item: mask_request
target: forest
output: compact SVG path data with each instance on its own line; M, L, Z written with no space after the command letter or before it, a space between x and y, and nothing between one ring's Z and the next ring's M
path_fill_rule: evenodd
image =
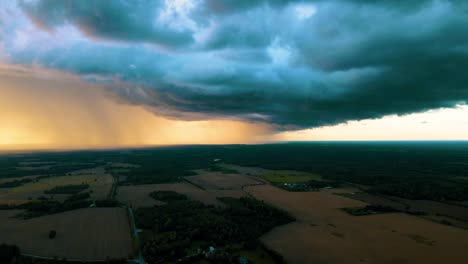
M295 220L285 212L253 198L219 198L227 206L224 208L208 206L196 201L189 200L181 194L165 191L167 192L152 192L151 197L164 200L167 204L162 206L156 206L149 208L141 208L136 211L136 221L137 227L151 232L150 238L145 241L143 247L144 259L153 264L159 261L172 261L185 258L194 258L207 257L215 263L238 263L239 250L253 250L261 246L258 238L263 234L278 226ZM196 249L191 254L190 249L197 245ZM210 246L213 250L209 253Z

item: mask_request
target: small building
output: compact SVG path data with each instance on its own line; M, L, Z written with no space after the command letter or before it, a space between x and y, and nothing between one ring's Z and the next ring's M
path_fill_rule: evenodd
M240 258L239 256L239 264L248 264L249 262L247 259L241 256Z

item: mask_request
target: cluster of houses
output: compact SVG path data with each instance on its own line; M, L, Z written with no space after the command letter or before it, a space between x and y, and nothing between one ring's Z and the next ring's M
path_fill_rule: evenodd
M190 255L178 260L177 262L180 263L191 263L196 260L199 260L204 258L209 259L224 259L222 258L230 259L232 260L228 253L222 250L218 250L213 246L209 246L206 250L202 250L198 248L196 253ZM237 258L237 263L242 264L248 264L250 263L247 258L240 256L238 257Z
M298 183L282 183L280 187L283 189L290 191L311 191L319 189L317 188L312 187L306 182L302 182ZM332 186L326 186L321 189L331 189L334 187Z

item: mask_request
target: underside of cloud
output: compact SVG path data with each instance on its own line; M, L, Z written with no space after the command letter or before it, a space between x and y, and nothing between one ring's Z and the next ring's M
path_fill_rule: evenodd
M216 1L212 0L144 1L81 1L36 0L14 3L6 1L0 3L0 59L5 63L39 66L72 73L80 76L87 82L107 82L122 99L135 104L143 104L167 116L182 119L195 119L215 116L268 122L282 127L295 128L315 127L362 119L375 118L390 114L404 114L467 103L468 96L468 2L443 0L391 1L324 0L318 1Z

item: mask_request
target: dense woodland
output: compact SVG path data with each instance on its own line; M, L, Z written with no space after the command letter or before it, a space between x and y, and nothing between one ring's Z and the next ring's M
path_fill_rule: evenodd
M268 169L296 170L317 173L330 180L355 183L371 186L371 192L394 195L410 199L449 200L468 200L468 142L315 142L313 143L292 143L257 145L195 146L186 146L133 150L97 151L88 151L61 153L5 154L0 157L0 178L30 175L50 175L68 172L72 169L81 169L93 167L111 162L118 162L135 164L140 166L122 174L127 176L124 184L140 184L179 181L185 176L195 174L190 170L206 168L221 169L213 165L215 159L222 162L248 166L256 166ZM20 161L37 161L58 162L49 170L25 171L16 169Z
M272 207L261 201L251 198L223 198L219 200L226 204L226 208L207 206L197 201L187 200L185 196L172 192L154 192L150 196L166 201L166 205L149 208L141 208L136 211L136 223L139 228L152 231L151 237L144 242L143 253L146 260L151 263L157 263L162 260L167 261L172 261L185 258L191 258L208 257L202 253L212 246L215 250L209 257L213 263L238 263L239 249L252 250L261 246L258 241L259 237L276 226L288 223L294 220L288 214L281 210ZM196 241L199 250L191 254L189 250L193 246ZM233 245L241 245L237 250Z

